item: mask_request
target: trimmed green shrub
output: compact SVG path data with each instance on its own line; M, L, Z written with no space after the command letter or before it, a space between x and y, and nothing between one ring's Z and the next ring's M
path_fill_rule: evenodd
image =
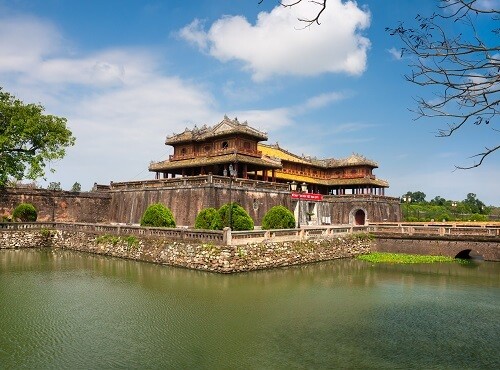
M232 204L228 203L222 206L218 211L221 221L221 229L225 227L229 227L229 216L231 211L231 229L236 231L249 230L254 230L254 223L252 219L242 206L234 202Z
M173 228L177 226L174 219L171 210L160 203L156 203L148 206L142 217L140 221L140 226L165 227L169 227Z
M37 218L37 212L35 208L32 204L28 203L20 203L14 210L12 216L12 220L14 221L27 222L35 222Z
M279 205L271 208L265 215L262 221L262 229L278 229L295 228L295 220L294 216L290 210L283 206Z
M217 209L213 208L207 208L200 211L197 216L195 220L195 229L218 230L222 229L222 225L219 213L218 213Z

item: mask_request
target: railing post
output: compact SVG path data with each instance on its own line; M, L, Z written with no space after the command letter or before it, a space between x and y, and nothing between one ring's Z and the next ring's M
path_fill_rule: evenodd
M303 240L305 235L305 229L301 229L303 228L299 229L299 240Z
M227 246L231 245L232 243L232 239L231 230L229 227L225 227L223 230L223 244Z

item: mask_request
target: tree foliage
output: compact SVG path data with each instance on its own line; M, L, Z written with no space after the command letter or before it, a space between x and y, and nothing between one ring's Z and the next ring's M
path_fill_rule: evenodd
M213 208L207 208L200 211L197 216L195 220L195 229L218 230L222 230L222 223L217 209Z
M271 208L265 215L262 222L262 228L267 230L268 229L276 229L295 228L295 219L293 214L290 210L283 206L279 205Z
M229 227L233 230L239 231L244 230L254 230L254 223L252 219L242 206L234 202L225 204L219 208L218 212L221 220L221 228Z
M75 182L72 186L71 191L74 192L81 192L81 184L77 182Z
M429 221L433 220L438 221L456 221L460 220L465 221L487 221L491 212L494 207L488 207L481 201L477 197L475 193L469 193L465 199L461 201L456 201L448 200L438 195L429 202L425 201L425 193L423 201L413 202L413 196L410 203L406 202L402 204L402 213L405 221ZM420 193L423 194L422 192L407 192L411 195Z
M48 186L47 185L47 190L57 191L61 191L62 190L60 182L50 182Z
M402 22L395 28L386 28L390 34L399 38L403 42L402 55L410 58L411 73L405 76L407 81L426 88L434 94L429 98L417 97L416 119L427 117L444 119L447 126L438 130L437 137L449 137L465 125L490 126L496 136L500 130L493 125L498 123L500 96L500 53L498 20L500 16L500 9L494 7L495 2L482 2L474 0L444 0L436 3L440 11L427 17L418 14L416 18L417 26L407 28ZM468 169L480 166L486 157L500 148L500 144L485 148L473 156L477 158L472 165L455 167L462 169ZM491 28L487 30L484 21L490 21ZM454 29L460 30L458 34L453 34ZM482 29L477 29L476 24L481 24Z
M413 192L409 191L400 198L404 201L404 198L409 199L410 199L409 202L416 203L421 203L425 202L426 194L420 191Z
M142 217L140 221L140 226L163 227L168 227L172 228L177 227L172 213L170 209L160 203L156 203L148 206Z
M24 178L33 179L39 178L45 174L45 168L48 162L63 158L67 147L73 145L75 140L71 132L66 126L66 118L43 114L45 108L39 104L26 104L9 93L4 91L0 88L0 186L4 186L10 178L20 180Z
M36 209L32 204L28 203L20 203L14 210L12 216L12 220L14 221L27 222L35 222L37 219L37 213Z

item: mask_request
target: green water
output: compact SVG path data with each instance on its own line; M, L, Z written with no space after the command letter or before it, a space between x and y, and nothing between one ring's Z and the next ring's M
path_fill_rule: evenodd
M34 369L45 368L74 369L127 368L235 369L408 368L425 369L500 368L500 263L485 263L470 267L452 264L413 265L407 266L375 265L355 260L340 260L290 268L233 275L220 275L58 250L2 250L0 254L0 369Z

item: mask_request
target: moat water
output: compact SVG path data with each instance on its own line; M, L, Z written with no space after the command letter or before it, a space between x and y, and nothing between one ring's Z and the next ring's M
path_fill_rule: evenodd
M374 265L356 260L340 260L280 269L232 275L221 275L59 250L2 250L0 254L0 369L68 369L133 368L236 369L406 368L427 369L500 368L500 263L484 262L477 265L465 266L456 263L420 265Z

